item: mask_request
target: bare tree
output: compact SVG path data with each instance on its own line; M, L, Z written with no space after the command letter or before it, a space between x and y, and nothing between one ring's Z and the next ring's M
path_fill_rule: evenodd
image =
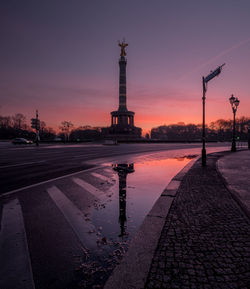
M12 117L13 123L13 127L16 129L22 129L24 126L26 121L26 117L24 115L20 113L17 113L13 116Z
M74 124L69 121L62 121L61 124L61 126L59 126L60 130L61 130L65 137L65 140L69 141L69 137L70 133L73 128Z
M40 121L40 129L43 130L46 128L46 123L44 121Z
M46 123L44 121L40 121L40 134L42 135L44 131L46 128Z
M11 117L9 116L0 116L0 127L8 128L12 126Z

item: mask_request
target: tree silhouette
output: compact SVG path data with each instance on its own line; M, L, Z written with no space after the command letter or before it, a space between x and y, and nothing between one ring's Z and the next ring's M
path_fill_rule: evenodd
M18 130L25 128L26 117L21 113L17 113L13 116L12 117L13 123L13 127L16 129L20 129Z
M69 136L72 129L74 125L69 121L62 121L61 124L61 126L59 126L60 129L64 135L64 141L69 141Z
M193 124L189 124L185 125L184 123L180 123L168 125L164 125L151 129L151 138L153 139L175 141L201 141L201 130L202 128L200 124L197 125ZM232 127L233 123L232 120L219 119L209 124L211 125L206 126L206 130L207 140L214 141L231 141L232 135ZM250 118L244 116L236 119L236 132L240 139L241 140L247 140L248 136L248 127L250 127Z

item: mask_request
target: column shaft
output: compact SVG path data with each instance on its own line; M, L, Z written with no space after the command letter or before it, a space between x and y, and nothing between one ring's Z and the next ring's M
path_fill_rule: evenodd
M119 82L119 111L127 111L126 100L126 61L125 57L121 56L119 62L120 73Z

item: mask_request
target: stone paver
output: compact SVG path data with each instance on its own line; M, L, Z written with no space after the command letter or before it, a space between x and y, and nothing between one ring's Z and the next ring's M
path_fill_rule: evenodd
M208 157L207 167L202 169L200 160L191 168L182 181L176 197L173 202L164 226L152 261L145 288L190 288L250 288L250 223L249 218L245 215L224 184L216 169L216 161L223 154L217 153Z
M250 186L250 179L249 175L250 167L250 150L246 150L242 151L238 151L235 153L230 154L218 160L217 165L219 170L222 174L225 180L230 191L237 197L241 204L242 208L246 210L250 217L250 192L249 194Z

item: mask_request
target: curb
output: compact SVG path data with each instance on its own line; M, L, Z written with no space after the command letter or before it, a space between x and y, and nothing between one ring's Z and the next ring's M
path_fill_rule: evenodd
M123 258L120 264L116 267L104 286L104 289L112 289L116 288L123 289L140 289L144 288L150 268L154 253L157 247L161 232L166 220L169 210L178 190L182 180L189 170L200 157L199 156L189 162L170 182L156 202L151 210L145 218L141 226L132 241L127 252Z

